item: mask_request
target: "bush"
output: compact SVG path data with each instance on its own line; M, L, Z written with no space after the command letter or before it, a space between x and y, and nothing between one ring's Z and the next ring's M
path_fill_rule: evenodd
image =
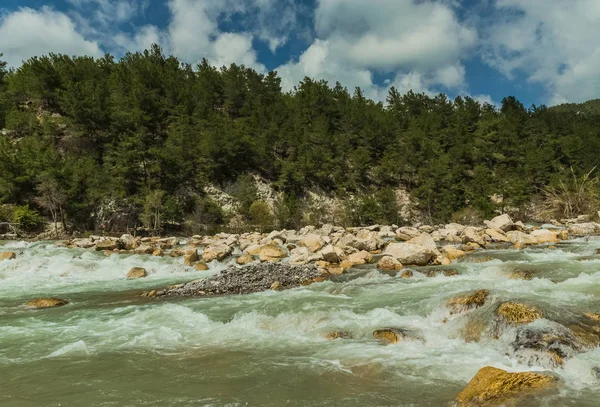
M600 203L598 195L598 185L599 181L597 177L591 178L591 174L595 171L596 166L592 170L578 178L572 168L570 176L567 181L560 180L557 187L550 186L543 190L545 197L541 214L543 218L548 219L572 218L581 215L594 215Z
M225 215L222 209L217 202L208 197L206 197L201 199L197 202L196 207L192 214L187 217L186 222L186 232L192 234L211 233L217 231L219 226L222 226L225 222Z
M481 212L471 207L468 207L454 213L451 218L451 221L457 223L464 225L480 225L484 222L484 217Z
M13 216L13 222L18 224L21 229L28 232L37 230L43 222L43 220L37 211L30 209L28 205L23 206L17 206L14 211Z
M250 219L254 225L260 226L261 230L272 224L274 220L269 206L266 202L262 201L254 201L250 207L249 211L249 215Z

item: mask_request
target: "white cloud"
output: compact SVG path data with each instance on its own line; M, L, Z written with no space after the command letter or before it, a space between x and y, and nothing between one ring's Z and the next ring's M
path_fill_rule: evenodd
M548 92L547 101L552 104L569 101L574 102L597 98L600 91L600 27L600 2L596 0L556 0L552 1L540 0L519 1L515 0L498 0L495 5L497 13L494 17L494 22L485 30L484 57L488 63L510 78L515 78L517 73L524 73L530 81L541 84Z
M431 93L441 87L461 91L465 89L465 69L461 61L476 44L477 38L476 30L461 23L451 6L443 2L416 2L412 0L379 0L375 6L371 0L319 0L315 15L315 30L317 37L309 48L297 60L286 64L276 69L283 77L283 86L289 89L305 76L325 79L331 82L338 80L347 87L360 86L368 96L383 100L388 91L374 83L372 78L375 71L394 74L393 84L399 89Z
M0 17L0 52L4 53L4 58L10 66L16 67L20 65L22 61L34 56L45 55L51 52L72 55L89 55L97 57L104 55L97 42L86 40L76 29L74 22L66 15L44 6L40 9L22 8Z

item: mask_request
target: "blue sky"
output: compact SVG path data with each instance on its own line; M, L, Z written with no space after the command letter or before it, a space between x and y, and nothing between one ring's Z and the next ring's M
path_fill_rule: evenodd
M290 89L305 76L341 83L351 89L358 85L373 99L384 100L390 86L395 86L402 92L410 90L432 94L443 92L450 96L469 95L483 101L498 104L504 96L514 95L527 106L583 101L600 97L600 1L596 0L53 0L1 0L0 5L0 51L11 66L16 67L26 58L50 52L99 56L110 53L119 57L128 51L138 51L158 42L168 54L174 54L183 61L194 64L205 57L217 66L233 63L244 64L260 71L278 70L285 89Z

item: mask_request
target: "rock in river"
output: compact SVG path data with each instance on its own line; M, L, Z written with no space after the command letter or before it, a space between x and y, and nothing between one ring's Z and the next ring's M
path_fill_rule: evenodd
M46 308L62 306L68 304L68 301L58 298L39 298L30 301L26 303L26 306L38 308Z
M145 269L140 267L134 267L129 271L127 275L127 279L135 279L142 278L147 276L147 273Z
M515 401L526 397L555 387L557 380L554 376L531 372L510 373L503 370L492 367L484 367L478 371L465 388L457 395L458 407L514 405Z
M16 253L12 252L0 252L0 261L3 260L8 260L15 259L16 257Z

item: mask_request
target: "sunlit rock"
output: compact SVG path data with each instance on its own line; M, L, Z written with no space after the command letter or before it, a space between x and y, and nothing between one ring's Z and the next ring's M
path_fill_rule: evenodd
M504 214L498 216L494 218L490 221L483 221L487 226L492 229L497 229L506 232L515 229L515 225L509 215Z
M448 301L447 306L450 310L451 314L455 314L483 306L490 294L490 290L483 289L467 294L459 295L452 298Z
M207 263L214 260L221 261L228 257L233 251L232 247L225 245L221 245L217 246L207 247L204 251L202 255L202 260Z
M262 248L259 254L260 261L265 262L274 262L286 257L288 253L284 249L278 246L272 245L267 245Z
M15 252L0 252L0 261L5 260L9 260L16 259L17 256Z
M63 306L69 303L68 301L58 298L40 298L31 300L26 303L26 306L38 308L46 308Z
M484 367L478 371L465 388L460 392L456 398L459 407L491 406L510 405L514 405L515 401L547 390L552 389L556 386L557 379L553 376L532 372L510 373L503 370L492 367Z
M391 256L383 256L379 261L377 264L377 268L381 270L388 271L395 271L399 270L403 268L403 266L398 260Z
M328 332L325 336L325 339L332 341L332 340L341 339L351 339L352 337L351 333L346 331L330 331L332 332Z
M129 271L127 275L127 279L136 279L143 278L147 276L147 273L145 269L140 267L134 267Z
M542 311L538 308L531 305L513 302L504 302L497 307L496 315L511 324L524 324L532 322L543 317Z

